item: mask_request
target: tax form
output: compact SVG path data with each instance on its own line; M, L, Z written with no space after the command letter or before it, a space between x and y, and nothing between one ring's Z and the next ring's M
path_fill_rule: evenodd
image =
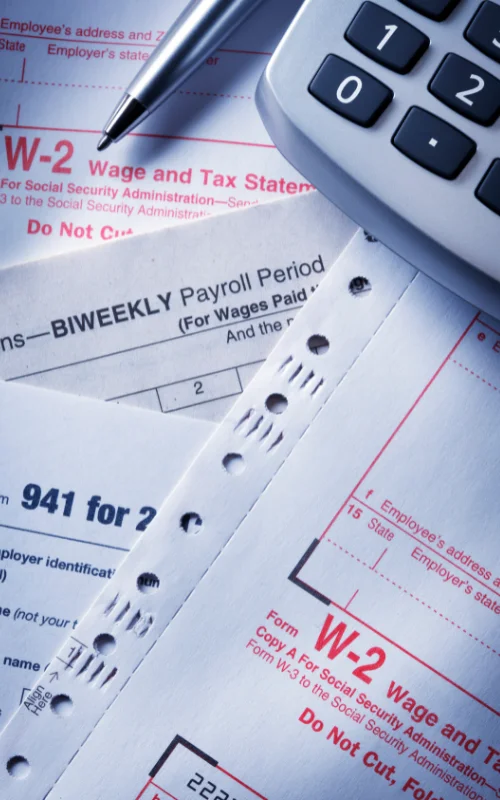
M357 239L325 280L164 506L152 526L78 629L83 648L55 699L42 676L39 691L45 706L36 714L23 707L7 729L2 742L7 768L0 776L0 787L13 800L26 796L73 800L75 793L94 798L123 797L147 800L202 798L265 800L313 798L446 800L463 797L490 800L500 796L500 711L497 687L499 636L498 454L499 324L374 244ZM164 535L186 509L199 512L199 533L189 541L192 554L220 535L220 555L179 609L171 602L168 553L160 551ZM118 618L124 601L136 602L134 584L146 565L161 581L148 606L157 626L143 643L131 641ZM106 703L86 685L85 666L95 635L106 633L114 641L114 651L104 659L103 671L125 669ZM99 708L100 720L89 729L92 708ZM75 730L84 744L75 748Z
M0 382L0 729L25 697L56 651L119 564L139 535L146 531L164 499L213 428L208 422L183 419L170 419L132 408L119 407L39 389ZM51 687L57 686L59 670L52 670Z
M186 4L185 0L152 0L140 5L134 0L89 2L56 0L47 5L31 0L4 0L0 13L0 205L7 235L3 243L0 266L74 249L264 201L310 192L312 188L278 153L266 133L253 102L256 84L277 44L300 5L300 0L268 0L176 93L172 99L129 136L105 155L95 151L101 128L139 67L145 62L164 33Z
M168 413L177 412L219 421L247 384L300 307L310 296L357 229L353 222L315 192L309 196L287 200L122 240L103 246L1 271L0 378L131 404Z

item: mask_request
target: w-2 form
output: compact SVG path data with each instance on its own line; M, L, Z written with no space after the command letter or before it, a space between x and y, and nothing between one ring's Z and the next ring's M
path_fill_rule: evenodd
M138 4L133 0L92 2L55 0L46 6L33 0L5 0L0 11L0 205L8 236L4 241L0 266L109 240L181 221L190 220L276 198L310 192L312 187L281 158L265 132L254 104L254 89L275 47L300 4L299 0L269 0L176 92L168 103L109 153L98 154L96 148L102 125L137 71L186 4L185 0Z

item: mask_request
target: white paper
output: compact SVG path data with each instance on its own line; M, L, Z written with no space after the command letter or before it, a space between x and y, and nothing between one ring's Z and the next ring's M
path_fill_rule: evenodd
M108 245L0 272L2 311L0 322L0 377L168 412L173 411L220 420L296 314L354 233L357 227L321 196L314 194L120 241Z
M236 494L240 480L259 486L253 507L242 506L235 535L144 660L48 796L60 800L76 796L187 800L192 797L249 798L407 798L437 800L464 797L493 799L500 794L500 734L497 680L500 645L498 629L498 407L500 326L419 273L336 388L323 396L321 407L263 491L251 460L266 464L255 443L242 445L248 472L232 476ZM50 726L54 713L42 711L44 724L29 724L7 751L27 756L28 734L52 729L52 751L31 740L32 768L26 778L3 783L18 798L20 787L32 791L60 737L87 714L75 681L72 717ZM284 391L288 379L288 407L279 418L284 440L294 434L303 391L293 377L303 350L301 320L297 321L298 338L286 337L291 358L278 376L266 375L267 391ZM356 266L371 280L372 289L352 301L369 314L383 286L367 257ZM211 527L224 523L234 504L211 492L212 505L202 509ZM323 325L331 302L326 281L315 299L324 309L316 318ZM106 667L126 661L125 638L110 624L120 642ZM221 454L220 431L204 451L216 468ZM160 514L164 521L177 501L175 492ZM325 357L322 376L329 387L331 362Z
M153 520L161 504L213 428L209 423L184 419L168 419L148 412L0 382L0 727L4 726L63 642L138 537ZM56 687L58 679L55 669L51 677L51 686Z
M47 698L47 683L52 667L39 679L35 704L23 705L6 730L2 745L3 752L26 757L31 770L28 782L13 781L7 771L5 786L0 772L0 791L10 792L9 800L16 800L18 793L44 797L101 717L133 675L200 578L250 512L260 494L267 491L289 456L338 385L342 386L351 367L404 292L416 271L379 245L370 244L359 234L351 250L349 246L324 280L322 292L316 292L301 313L293 331L286 332L254 381L235 405L169 499L145 537L141 539L74 632L78 646L70 638L57 654L68 666L59 679L58 694L71 699L63 702L64 713L74 711L62 720ZM144 595L140 576L156 575L155 590ZM375 290L358 295L355 289L366 286L360 275L360 264L364 278L371 280ZM112 636L111 652L104 654L99 644L103 634ZM318 347L317 333L325 334L332 345L328 349ZM224 584L222 605L230 595L231 579ZM278 393L288 396L288 408L284 411Z
M0 205L7 235L4 239L0 264L6 265L73 249L259 202L309 191L311 186L280 156L269 139L254 104L255 87L275 47L300 5L300 0L269 0L184 84L168 102L122 142L99 155L96 148L102 128L131 80L155 47L157 40L184 8L186 0L155 1L139 4L134 0L93 2L54 0L48 5L32 0L4 0L0 15L0 125Z

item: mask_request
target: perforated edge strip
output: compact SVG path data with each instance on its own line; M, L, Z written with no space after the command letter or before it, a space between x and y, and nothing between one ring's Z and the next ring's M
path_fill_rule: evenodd
M6 728L1 740L0 795L15 800L45 798L101 718L250 511L329 398L368 345L415 276L415 270L379 245L367 242L360 233L335 264L290 330L286 332L264 365L163 506L156 519L131 552L40 679L37 686ZM372 290L353 291L353 279L367 278ZM24 778L13 778L12 762L23 765ZM282 413L274 413L270 395L280 396ZM233 456L233 468L228 468L227 456ZM106 649L99 647L99 640L108 642ZM64 715L57 713L57 705L65 709Z

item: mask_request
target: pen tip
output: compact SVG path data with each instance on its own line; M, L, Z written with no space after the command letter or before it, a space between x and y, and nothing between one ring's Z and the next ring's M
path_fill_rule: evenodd
M100 152L104 150L111 144L113 140L106 134L103 134L97 146L97 150Z

